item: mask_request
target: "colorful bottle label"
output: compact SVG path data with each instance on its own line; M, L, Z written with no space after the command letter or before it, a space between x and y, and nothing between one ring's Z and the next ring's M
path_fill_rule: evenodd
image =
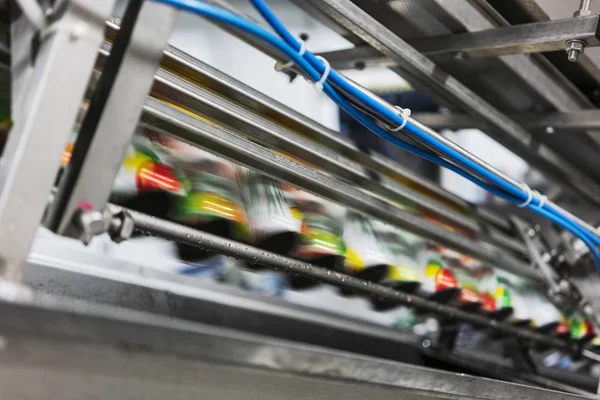
M286 196L293 207L292 210L293 215L301 221L300 232L301 230L301 240L294 253L296 257L308 260L325 256L334 256L342 258L346 256L346 247L342 235L342 223L343 207L315 196L307 192L293 188L288 185L284 185Z
M248 218L251 233L254 239L258 241L262 240L272 235L284 232L293 232L300 233L302 220L295 216L282 188L281 183L272 178L258 172L242 167L238 167L241 188Z
M345 268L350 272L355 273L376 266L386 265L388 266L393 265L392 256L385 246L383 237L376 231L374 221L358 213L349 210L346 213L343 236L350 255L345 261Z
M421 246L417 256L419 262L421 275L421 290L428 294L435 293L447 289L459 287L457 279L452 271L444 262L438 250L438 246L431 244L426 244Z

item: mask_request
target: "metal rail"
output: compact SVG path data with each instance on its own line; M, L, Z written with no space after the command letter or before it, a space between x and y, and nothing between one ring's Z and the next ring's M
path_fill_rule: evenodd
M572 394L419 367L258 336L155 315L61 299L47 299L42 296L35 304L0 303L0 330L4 346L0 356L0 384L8 399L39 398L50 392L58 398L92 398L100 393L109 398L120 398L125 392L131 400L160 400L175 392L180 400L198 399L200 393L208 398L262 400L320 398L341 398L353 400L399 397L426 399L444 399L448 396L465 399L495 399L516 398L525 400L542 398L550 400L588 398Z
M140 123L155 129L185 140L193 144L255 169L343 205L431 239L441 244L531 279L538 280L540 276L529 265L505 252L496 251L480 245L471 239L454 233L370 195L349 184L344 183L329 176L284 157L242 138L223 127L219 127L192 116L156 99L148 98Z
M199 114L221 125L229 126L265 146L275 148L310 163L316 167L345 179L373 193L395 202L408 205L412 203L440 217L449 224L467 232L471 235L479 233L480 229L475 221L441 204L433 202L428 198L389 179L378 182L369 177L361 165L308 139L296 135L292 132L256 114L205 89L193 85L180 78L162 71L158 71L155 78L152 94L156 98L168 101L185 109Z
M268 252L252 246L224 238L178 224L133 211L127 210L132 216L135 227L138 231L213 251L217 253L245 260L251 263L270 268L278 271L301 275L318 281L372 296L384 298L396 301L399 305L403 305L470 323L480 327L490 328L506 334L567 350L574 350L572 344L558 338L537 333L530 329L520 328L494 320L482 315L471 313L417 296L397 291L391 288L352 277L348 275L314 266L305 262ZM110 209L115 213L126 209L111 204Z
M580 40L586 43L586 47L600 46L600 40L597 35L600 16L596 15L590 16L523 24L472 32L427 37L407 40L408 44L421 53L427 56L460 55L460 57L493 57L512 54L534 53L564 50L566 42L570 40ZM328 60L333 68L340 69L352 69L358 66L365 67L375 66L392 67L398 65L395 61L368 45L362 45L349 49L328 52L320 54Z
M531 113L513 114L508 116L526 128L533 129L543 130L548 134L560 134L580 132L587 130L600 130L600 110L596 109L565 112ZM417 113L412 116L427 126L436 129L455 129L472 128L485 129L486 125L483 121L475 119L467 115L458 113L450 113L446 114L436 113Z

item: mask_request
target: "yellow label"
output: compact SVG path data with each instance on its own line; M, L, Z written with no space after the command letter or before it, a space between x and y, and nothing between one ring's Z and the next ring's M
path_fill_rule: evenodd
M358 271L360 271L364 269L364 263L360 256L359 256L357 252L353 251L353 249L347 247L346 251L346 255L345 264L353 270Z

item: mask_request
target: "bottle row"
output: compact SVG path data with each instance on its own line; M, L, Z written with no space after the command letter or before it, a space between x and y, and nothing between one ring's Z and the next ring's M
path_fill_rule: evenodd
M386 285L405 292L418 294L439 302L453 304L469 311L485 313L499 320L509 320L516 324L534 326L545 331L580 339L594 336L594 327L578 315L564 316L531 282L463 255L381 221L372 219L307 192L280 182L264 174L238 165L164 134L140 127L115 180L111 201L129 208L228 238L248 243L265 250L303 260L327 269L343 272L361 279ZM202 263L215 255L208 251L178 243L178 256L191 265ZM307 290L320 284L308 278L289 275L286 283L292 290ZM377 311L391 310L400 305L381 299L369 299ZM69 145L63 154L63 165L68 165L73 145ZM262 270L261 264L245 263L244 267L251 270ZM340 291L340 296L355 296L352 292Z

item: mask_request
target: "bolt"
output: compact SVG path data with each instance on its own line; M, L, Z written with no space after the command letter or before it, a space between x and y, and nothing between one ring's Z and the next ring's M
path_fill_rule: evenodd
M106 211L90 210L92 211L80 209L74 217L74 226L78 229L79 233L78 237L86 246L90 243L94 236L96 236L106 232L110 222L110 213Z
M120 243L130 238L133 234L135 228L135 224L133 219L129 213L125 211L120 211L111 219L109 229L108 227L108 232L112 240L117 243Z
M572 15L575 17L583 17L591 15L590 6L591 0L581 0L579 10L578 10Z
M554 134L555 132L555 131L554 127L550 126L547 126L545 130L546 133L549 134Z
M569 40L571 41L567 41L567 45L566 49L568 56L568 61L571 62L577 62L580 55L584 53L585 45L584 41L578 40Z

